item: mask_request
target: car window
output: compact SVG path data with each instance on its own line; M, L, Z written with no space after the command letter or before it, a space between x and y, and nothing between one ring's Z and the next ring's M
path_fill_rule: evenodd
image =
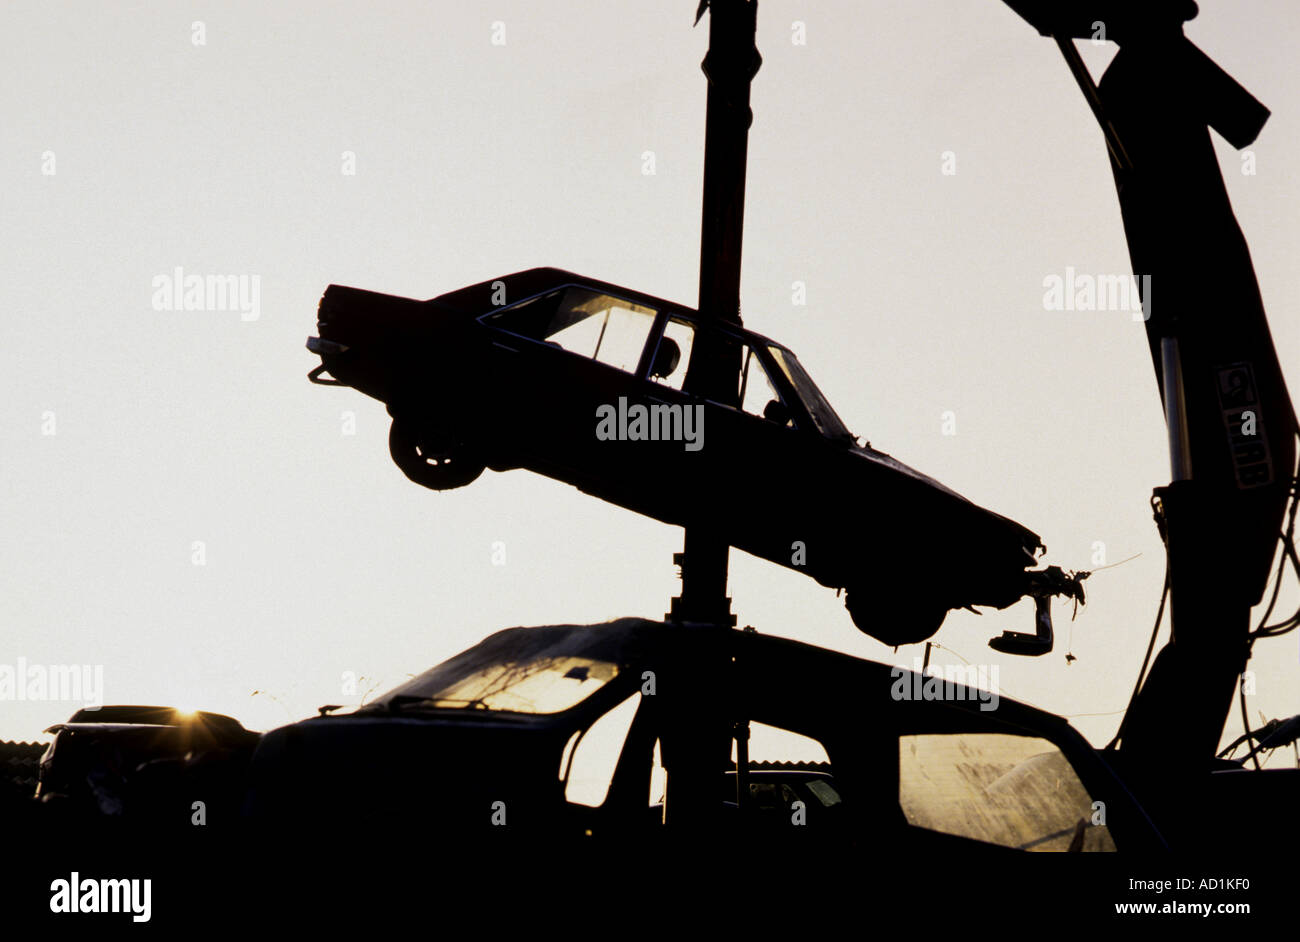
M682 389L694 339L694 327L687 322L671 317L666 323L651 363L650 379L655 382L678 390Z
M624 371L635 372L657 313L653 308L581 287L570 286L545 296L529 300L483 317L483 323L587 357Z
M584 356L593 357L598 349L606 323L604 317L589 316L567 324L559 329L540 338L551 344Z
M649 798L651 811L661 824L662 822L662 812L666 794L667 780L667 772L663 762L661 744L661 739L656 739L654 745L651 770Z
M602 314L604 321L594 356L597 361L627 372L635 372L653 324L654 313L648 309L636 310L611 304Z
M754 826L771 825L782 829L808 825L823 828L836 826L843 801L834 779L826 748L819 740L794 731L750 720L746 742L748 765L748 790L746 822ZM737 789L736 773L737 743L732 740L729 768L717 778L719 804L723 813L736 813ZM663 768L659 743L655 747L649 796L652 813L661 814L669 775Z
M478 709L535 714L558 713L577 705L618 675L618 664L579 656L561 655L542 655L525 659L496 661L446 678L417 678L399 687L371 706L375 708L396 702L418 706Z
M568 802L596 808L604 803L641 697L639 692L631 695L618 705L598 718L585 732L576 733L562 766L565 788L565 797Z
M750 721L747 749L750 762L771 762L828 764L830 760L827 751L821 742L809 736L755 721ZM733 740L731 760L734 764L736 756L736 747Z
M774 344L768 344L768 350L774 360L796 391L821 433L827 437L853 441L853 436L799 362L791 352Z
M748 762L748 793L746 813L751 824L769 824L783 829L809 826L819 830L837 825L843 799L834 783L832 767L824 744L815 738L792 730L751 720L748 724L746 747ZM734 771L729 771L721 793L726 802L736 802L737 786ZM737 745L733 740L731 758L733 770L738 758Z
M1026 851L1115 851L1115 846L1104 823L1093 823L1098 814L1092 799L1062 751L1045 739L996 733L901 735L899 743L899 802L909 825Z
M740 393L741 409L747 413L776 422L781 425L792 426L793 422L774 385L770 379L756 350L746 346L743 354Z

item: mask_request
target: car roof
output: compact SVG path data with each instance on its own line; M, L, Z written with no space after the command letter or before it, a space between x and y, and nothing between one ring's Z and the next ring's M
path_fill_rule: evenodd
M416 676L366 704L365 711L386 709L390 702L401 697L422 696L447 687L485 667L507 660L531 660L535 658L577 656L613 663L625 669L641 662L648 649L658 642L654 632L657 623L638 618L624 618L602 624L506 628L494 633L472 647Z
M554 267L538 267L500 276L440 295L432 300L441 306L450 306L467 313L478 315L496 308L504 308L569 285L590 288L698 321L700 312L691 306L648 294L642 291ZM718 328L749 336L764 343L788 350L784 345L742 326L731 324L718 324ZM505 293L505 304L498 303L502 285Z
M177 730L181 728L173 724L156 723L92 722L64 722L49 727L44 731L48 733L66 731L73 733L86 732L118 732L131 731L136 732L170 730Z
M57 724L57 728L87 728L96 727L103 729L129 727L176 727L197 726L224 734L241 734L249 732L238 720L231 716L205 711L186 711L167 706L111 704L100 707L79 709L65 723Z
M781 637L750 631L704 628L630 617L597 624L514 627L495 632L477 644L369 702L360 712L386 711L389 701L401 696L425 696L493 664L542 657L578 656L615 663L641 683L639 670L670 657L687 657L720 642L747 661L754 683L779 690L793 715L812 717L829 710L860 718L866 710L895 714L900 708L890 693L902 679L912 685L917 672ZM1002 723L1012 727L1030 726L1039 730L1071 729L1064 719L999 694L996 713L982 711L978 688L953 682L953 700L909 702L908 726L917 730L946 728L954 719L953 709L980 713L981 723ZM571 709L584 709L588 700Z

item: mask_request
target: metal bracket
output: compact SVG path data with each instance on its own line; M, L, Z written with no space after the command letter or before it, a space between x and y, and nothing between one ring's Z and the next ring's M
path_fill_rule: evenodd
M989 646L1002 653L1023 656L1039 656L1052 652L1054 640L1050 611L1050 596L1035 596L1035 613L1036 633L1032 634L1022 632L1004 631L1000 637L990 639Z

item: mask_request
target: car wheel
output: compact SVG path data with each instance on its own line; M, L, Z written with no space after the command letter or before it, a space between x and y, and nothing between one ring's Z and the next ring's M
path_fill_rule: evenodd
M926 640L938 631L946 617L948 609L938 602L891 590L887 593L872 592L861 586L846 591L845 605L856 627L861 631L891 646L916 643Z
M467 485L477 479L485 469L484 461L475 455L471 446L462 440L395 418L390 428L389 443L390 453L394 461L409 479L425 487L437 490L447 490Z

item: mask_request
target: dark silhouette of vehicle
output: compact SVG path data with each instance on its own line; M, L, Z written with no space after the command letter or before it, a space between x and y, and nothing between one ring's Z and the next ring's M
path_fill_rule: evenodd
M188 712L161 706L107 705L97 709L80 709L66 722L53 725L45 731L55 735L40 760L36 798L73 814L141 819L176 813L176 820L187 820L179 804L198 799L237 810L243 786L242 772L260 736L229 716L203 711ZM175 793L181 779L195 786L184 795Z
M654 780L661 767L671 797L674 776L690 773L677 738L706 691L683 680L707 678L707 689L730 692L726 707L738 722L760 724L816 741L830 761L809 770L748 766L748 806L738 809L735 765L715 767L718 825L771 839L943 854L977 851L1160 849L1164 841L1098 753L1064 720L1002 697L990 710L988 694L956 681L940 683L944 699L911 696L920 678L912 672L748 630L694 628L627 617L603 625L507 628L351 713L316 717L267 732L253 757L246 810L256 829L353 834L401 833L413 846L440 848L454 861L457 849L516 836L546 847L609 837L636 841L674 832L662 822ZM578 766L596 769L598 789L575 801L572 783Z
M391 457L411 480L433 489L459 488L484 471L524 468L574 485L587 493L670 524L705 527L739 549L849 592L845 601L857 627L892 645L922 640L936 632L948 610L969 605L1009 606L1027 593L1041 540L1025 527L985 509L852 435L789 349L753 332L703 323L687 308L633 290L545 267L517 273L421 301L330 285L319 306L318 334L307 345L323 359L312 380L348 385L389 405ZM736 364L737 387L712 394L692 390L685 380L692 353L700 346Z

